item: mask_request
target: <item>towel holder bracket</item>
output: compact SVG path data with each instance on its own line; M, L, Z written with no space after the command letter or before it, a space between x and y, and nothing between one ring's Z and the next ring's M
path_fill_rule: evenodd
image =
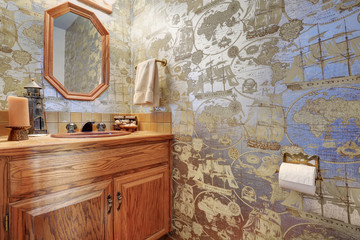
M164 65L164 68L167 64L167 60L165 59L160 60L156 59L155 58L155 62L160 62L163 67ZM135 71L137 68L137 66L135 66Z
M320 169L320 160L319 156L313 155L314 156L310 156L301 152L296 154L292 154L285 152L283 155L283 162L295 164L302 164L315 167L316 169L316 180L322 180ZM277 173L280 171L276 170L276 174ZM314 163L311 162L314 161Z

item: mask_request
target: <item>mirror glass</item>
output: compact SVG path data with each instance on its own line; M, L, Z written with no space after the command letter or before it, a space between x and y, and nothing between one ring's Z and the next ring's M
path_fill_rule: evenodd
M102 62L102 37L91 21L88 19L71 12L69 12L54 19L53 42L53 52L54 56L53 63L53 75L69 92L89 93L102 82L102 76L101 72Z

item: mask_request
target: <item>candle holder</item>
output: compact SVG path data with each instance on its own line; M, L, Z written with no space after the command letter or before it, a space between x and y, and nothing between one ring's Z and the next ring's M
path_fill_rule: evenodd
M31 126L7 126L7 128L11 128L11 129L10 133L8 137L8 141L17 141L28 140L28 134L27 129Z

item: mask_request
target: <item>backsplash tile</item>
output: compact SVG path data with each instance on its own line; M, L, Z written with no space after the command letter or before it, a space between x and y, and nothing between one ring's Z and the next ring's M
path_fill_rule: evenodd
M164 123L164 133L172 133L172 123L171 122L169 123Z
M68 123L64 122L66 123L62 122L60 122L58 125L58 133L66 133L67 131L66 127Z
M46 112L45 114L46 118L46 122L49 123L58 123L59 121L59 113L57 112Z
M156 133L157 132L162 132L163 134L164 130L164 123L157 123Z
M81 123L82 119L82 114L79 112L72 112L70 115L70 121L76 123L76 122Z
M6 128L7 124L0 124L0 136L5 136L9 135L11 129L10 128Z
M100 113L92 113L91 116L91 121L95 122L96 123L102 122L102 114Z
M150 131L150 123L148 122L140 122L140 129L138 130L143 131Z
M8 111L0 111L0 123L8 123L9 118L8 115Z
M49 134L54 134L58 133L59 125L59 123L55 123L49 122L47 124L47 130Z
M77 129L76 127L75 132L77 132L81 131L82 123L80 122L72 122L75 123L77 125Z
M158 123L163 123L164 121L164 113L162 112L156 112L155 115L155 121Z
M150 122L150 115L152 115L148 113L144 113L143 116L143 120L141 121L146 122Z
M111 115L107 113L103 113L102 116L102 122L106 123L104 122L110 122L111 121L110 116Z
M70 112L59 112L59 122L66 122L66 123L70 122Z
M115 113L111 114L107 113L101 113L61 112L46 112L46 119L47 129L49 134L62 133L67 132L66 125L71 122L75 123L77 126L76 132L81 131L82 127L86 122L90 121L94 121L93 130L97 131L96 127L97 123L102 122L106 124L106 131L113 130L114 116L122 115L125 116L137 116L139 128L138 126L138 131L153 131L165 133L172 133L172 124L171 119L172 113L170 112L137 113L136 114L124 113ZM8 135L11 130L5 127L8 125L8 111L0 111L0 136Z
M167 123L171 123L172 121L172 113L170 112L164 112L164 122Z
M92 121L91 114L92 116L92 114L88 112L84 112L83 114L82 112L82 122L85 122Z
M156 114L157 113L150 113L150 122L156 122L156 116L155 118Z

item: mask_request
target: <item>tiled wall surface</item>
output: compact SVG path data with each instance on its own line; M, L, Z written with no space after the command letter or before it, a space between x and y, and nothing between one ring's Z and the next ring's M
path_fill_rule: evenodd
M171 133L172 131L172 123L171 125L172 120L172 116L171 112L155 112L153 113L147 113L133 114L131 115L136 115L140 124L140 130L145 131L151 131L167 133Z
M67 132L66 125L71 122L77 125L76 131L81 131L82 126L87 122L91 121L94 122L95 131L97 123L101 122L105 123L107 127L106 130L110 129L112 124L110 118L110 114L94 113L67 112L46 112L47 129L50 134L57 133L63 133Z
M0 111L0 136L8 135L10 133L10 129L5 127L8 126L8 112L6 111Z
M92 113L84 112L86 113L76 112L46 112L46 121L48 133L52 134L57 133L63 133L67 132L66 125L71 122L76 124L78 128L77 127L76 131L80 131L82 127L85 123L90 121L95 122L94 127L95 132L97 123L102 122L106 124L106 130L111 130L114 128L112 126L114 122L114 116L120 115L129 116L137 116L139 126L138 130L143 131L152 131L166 133L172 133L171 121L172 123L172 116L171 112L164 112L142 113L136 114L116 113ZM8 115L7 111L0 111L0 136L8 135L10 131L6 126L8 125Z

